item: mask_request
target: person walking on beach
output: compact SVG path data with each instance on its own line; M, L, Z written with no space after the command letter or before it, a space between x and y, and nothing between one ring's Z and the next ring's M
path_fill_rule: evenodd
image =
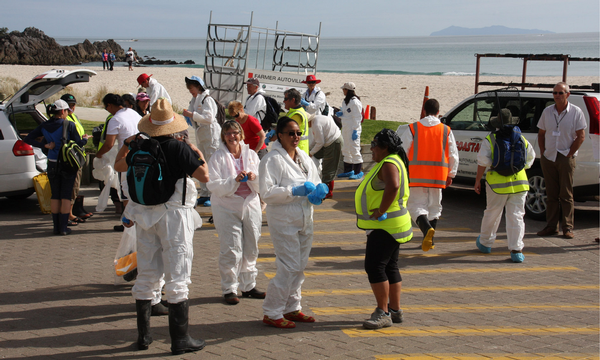
M146 93L150 99L150 107L160 98L166 98L169 103L172 103L171 99L168 93L162 84L161 84L150 75L144 74L139 75L137 79L138 84L146 89Z
M525 138L521 135L526 154L525 167L513 175L504 176L490 168L486 174L486 207L482 221L480 234L476 240L476 245L482 253L490 253L502 215L503 209L505 214L508 248L511 253L511 261L521 263L525 260L522 251L524 246L523 239L525 231L525 224L523 220L525 213L525 201L529 186L526 171L533 163L535 159L535 151ZM479 195L481 190L481 179L486 171L493 163L495 147L493 145L497 140L499 135L503 137L510 136L514 124L519 120L513 121L510 109L500 109L498 116L490 118L490 124L498 130L487 136L486 140L482 142L477 158L478 166L474 190Z
M196 140L197 146L204 155L206 161L210 161L213 153L219 148L221 140L221 128L216 118L218 109L216 102L211 96L203 80L197 76L185 77L186 87L193 97L190 101L188 109L183 111L183 115L192 121L192 125L195 129ZM198 204L208 207L211 205L210 197L211 193L205 184L201 183L200 186Z
M558 234L559 221L565 238L571 239L575 237L573 232L574 224L573 175L576 164L575 158L581 145L585 139L585 131L587 124L585 117L581 109L567 101L570 94L569 86L563 82L558 82L553 89L554 104L545 108L537 125L538 129L538 142L541 153L540 161L545 180L547 200L546 216L547 224L545 228L537 233L538 236L548 236Z
M406 167L406 155L402 147L400 136L390 129L383 129L376 135L371 143L372 159L377 163L371 170L360 184L355 193L355 206L357 217L357 227L367 231L367 240L364 265L377 305L370 318L362 324L367 329L379 329L403 322L403 312L400 305L402 278L399 271L398 262L400 244L410 241L413 235L410 215L407 210L406 205L409 200L410 191Z
M108 54L107 49L103 49L103 51L101 55L103 66L103 70L109 70L108 59Z
M294 120L300 128L302 133L298 147L308 155L310 155L309 144L309 136L308 115L302 106L300 105L301 101L301 95L296 89L292 88L284 91L284 106L287 111L288 109L286 116Z
M422 250L427 251L434 248L433 239L438 220L442 211L442 190L451 184L458 170L459 158L458 151L453 133L449 127L441 123L438 117L439 111L439 102L434 99L430 99L425 102L424 107L426 117L408 126L401 126L398 131L404 130L401 136L402 146L408 155L409 163L409 171L411 194L407 206L412 218L423 233Z
M340 130L335 123L331 116L313 114L309 117L308 122L312 139L310 146L310 155L315 158L322 161L322 170L321 181L327 185L329 189L326 199L333 197L334 181L341 158L341 153L344 142Z
M114 64L116 60L116 57L112 50L110 50L109 55L110 72L114 70Z
M344 172L338 175L338 177L347 177L351 179L360 179L364 175L362 171L362 165L363 161L361 153L360 137L362 130L362 104L359 97L355 93L356 85L352 82L347 82L341 87L345 97L342 103L341 108L335 115L341 118L342 124L342 135L344 139L344 145L342 149L344 168Z
M326 100L326 96L324 92L318 87L316 87L316 84L320 84L321 80L317 79L315 75L308 75L303 83L307 85L307 89L304 94L303 98L301 100L301 104L304 108L308 114L325 115L329 115L329 107Z
M135 55L134 52L130 46L128 50L125 54L126 56L126 62L128 63L129 71L133 71L133 69L132 65L134 61L136 61Z
M260 88L260 84L259 80L255 78L251 78L246 81L246 87L248 94L244 108L245 113L258 119L261 124L266 115L267 107L266 101L264 97L264 90Z

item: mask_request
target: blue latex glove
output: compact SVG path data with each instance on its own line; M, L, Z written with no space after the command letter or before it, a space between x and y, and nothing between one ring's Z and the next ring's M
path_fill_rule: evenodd
M357 130L354 130L352 133L352 140L357 140L358 138L358 134Z
M327 185L323 183L321 183L317 185L316 188L311 194L316 196L320 198L320 199L324 199L327 194L329 191L329 189Z
M189 117L185 116L184 117L189 126L193 126L193 122L192 121Z
M248 180L248 175L245 175L244 178L241 179L240 182L247 182Z
M301 105L304 107L309 106L310 104L309 102L302 98L300 101Z
M131 221L125 217L123 215L122 220L122 222L127 225L130 225Z
M306 196L314 191L316 187L315 186L312 182L306 182L302 185L298 186L292 188L292 195L295 196Z
M265 144L268 144L270 142L270 138L275 134L275 129L273 129L269 131L266 135L265 140Z
M379 221L383 221L387 219L388 215L388 213L386 212L377 219Z
M322 202L322 198L318 196L313 192L307 196L310 203L314 205L320 205Z
M341 117L343 116L343 111L339 111L335 113L336 116Z

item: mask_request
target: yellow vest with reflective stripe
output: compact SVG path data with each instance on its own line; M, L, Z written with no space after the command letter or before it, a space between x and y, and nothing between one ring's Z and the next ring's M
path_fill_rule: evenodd
M298 123L299 127L302 132L302 135L298 144L298 148L306 152L310 157L308 134L309 129L308 124L308 116L305 110L301 107L299 108L293 108L289 110L286 116L290 118L296 114L301 117L301 122Z
M405 167L399 156L395 154L391 154L381 161L372 169L368 173L359 186L355 193L355 206L357 217L357 225L360 229L367 230L381 229L386 231L390 234L400 243L404 243L410 241L413 235L412 229L411 218L406 206L410 192L409 187L409 183ZM386 220L380 221L376 219L371 219L372 210L378 209L382 201L384 190L375 190L372 183L376 178L379 171L385 162L393 163L398 169L400 180L400 186L393 202L387 211L388 216Z
M76 126L77 131L81 137L85 134L85 131L82 125L76 115L74 113L67 116L67 120L72 121Z
M114 115L110 114L105 121L105 122L101 135L99 142L98 148L98 152L100 150L105 142L106 138L106 133L109 121L111 120L113 116Z
M530 190L525 168L523 169L516 174L508 176L504 176L494 171L488 171L486 174L486 180L490 187L495 193L502 194L512 194ZM496 136L490 133L486 138L490 143L492 160L493 159L494 149L492 145L492 141L491 136ZM527 149L530 145L523 136L523 140Z

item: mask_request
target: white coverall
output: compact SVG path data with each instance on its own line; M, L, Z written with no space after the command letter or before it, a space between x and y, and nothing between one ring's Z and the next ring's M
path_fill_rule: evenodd
M523 218L525 214L525 209L524 209L527 191L511 194L498 194L493 191L486 181L486 209L482 221L479 241L483 246L492 247L496 237L498 228L501 220L503 210L505 209L506 228L508 248L510 250L521 251L524 246L523 239L525 228L525 224ZM490 167L492 163L491 148L489 141L486 138L481 144L480 150L477 156L477 161L479 166ZM527 150L525 169L530 168L535 159L535 152L532 145L528 143Z
M204 92L191 99L187 110L193 113L193 117L197 147L202 153L206 162L209 162L212 155L219 147L221 141L220 136L221 132L221 128L216 118L218 110L216 103L212 97L205 98L209 95L209 90L205 90ZM199 197L210 197L211 195L205 183L200 183Z
M410 187L410 196L407 204L407 208L415 224L417 218L422 215L426 215L429 221L437 219L441 216L442 208L442 189L438 188L418 187ZM459 156L454 136L451 130L448 137L449 157L449 171L448 176L453 179L456 175L459 163ZM407 156L413 143L413 135L408 126L409 125L402 125L397 130L397 134L401 136L402 144ZM418 121L423 125L427 127L431 127L440 124L440 119L436 116L430 115Z
M311 115L317 113L317 115L321 115L322 111L324 110L327 103L325 94L319 87L315 87L312 93L308 94L309 89L304 94L304 100L308 101L311 104L305 108L306 112Z
M262 159L259 167L260 193L263 200L268 204L266 211L267 218L276 256L276 276L270 281L263 305L263 313L271 319L276 320L282 318L285 313L301 310L301 286L304 280L304 270L307 264L313 238L313 207L306 196L292 196L292 187L304 184L307 180L317 185L320 181L317 170L313 162L305 152L296 147L296 151L303 165L308 171L307 176L288 154L278 141L274 141L270 152Z
M238 174L233 157L225 144L221 142L219 149L214 153L208 164L210 181L206 184L212 195L211 199L214 223L219 236L220 244L219 266L221 277L221 283L223 294L233 293L237 294L238 287L245 293L255 288L258 271L256 265L258 254L258 241L261 235L262 215L260 200L258 195L259 189L258 173L259 175L259 158L255 151L249 149L247 144L241 143L242 150L240 156L244 171L256 174L256 180L246 182L252 191L245 199L235 193L238 189L241 183L236 181Z
M175 304L188 299L193 253L193 237L195 229L201 227L202 221L194 207L197 199L197 193L195 184L190 178L186 178L186 195L185 206L182 206L182 200L184 179L179 179L176 184L175 192L165 204L150 206L141 205L130 200L123 215L136 223L138 276L132 291L135 300L160 300L161 290L160 280L164 272L166 282L165 289L167 302ZM180 256L183 252L183 262Z
M165 98L171 103L172 103L171 99L168 93L164 87L154 78L150 77L148 81L149 81L149 85L146 89L147 94L150 99L149 105L151 106L160 98Z
M342 149L343 161L344 163L353 164L359 164L363 163L361 152L360 137L362 130L361 121L362 123L362 104L358 98L354 97L347 104L342 100L341 110L344 114L341 118L342 124L342 135L344 142ZM358 137L356 140L352 140L352 134L355 129L358 133Z
M263 89L259 88L256 93L248 97L244 106L244 112L249 115L255 117L261 123L264 118L265 118L267 107L266 101L263 95L265 94Z

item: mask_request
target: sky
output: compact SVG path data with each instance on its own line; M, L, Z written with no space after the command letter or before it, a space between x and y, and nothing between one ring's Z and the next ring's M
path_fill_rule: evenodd
M2 18L0 26L13 30L23 31L27 27L36 27L52 37L85 37L93 39L166 38L205 38L211 10L213 23L228 24L249 24L253 12L253 26L275 28L277 20L280 29L313 34L318 33L321 22L321 37L382 37L425 36L453 25L470 28L476 28L498 25L514 28L546 30L559 33L600 32L600 0L479 0L353 0L337 1L319 0L285 1L261 0L143 0L139 1L115 0L13 0L0 2ZM59 9L65 9L65 15L59 15Z

